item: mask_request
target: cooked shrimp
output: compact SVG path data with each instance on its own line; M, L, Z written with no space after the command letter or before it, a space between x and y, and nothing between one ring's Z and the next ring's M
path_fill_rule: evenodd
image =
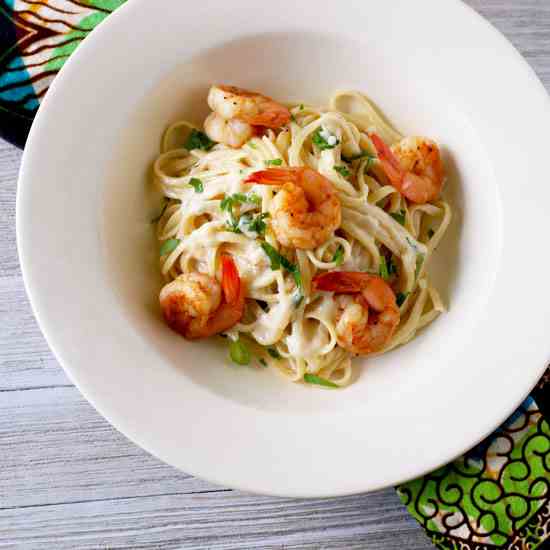
M272 202L270 212L272 220L272 226L279 242L284 246L302 249L313 249L325 242L341 224L341 204L332 182L313 169L306 167L292 168L274 168L252 173L245 182L282 186Z
M211 112L204 122L204 129L209 138L216 142L223 143L234 148L239 148L254 135L254 128L249 124L237 119L225 119L215 112Z
M210 88L207 102L213 112L205 122L204 130L211 139L233 147L240 147L256 132L256 127L262 127L276 129L289 123L291 115L288 109L267 96L232 86L215 85Z
M373 133L370 137L376 149L383 169L393 186L404 196L413 203L422 204L437 199L442 189L445 178L445 172L438 146L434 141L421 137L411 137L405 138L391 148L387 146L379 136Z
M208 337L228 330L240 320L244 311L244 286L241 282L236 266L232 258L227 255L222 255L222 274L221 285L215 278L199 273L186 273L179 276L173 281L164 286L160 293L160 302L165 320L172 329L188 339L196 339Z
M396 302L396 297L390 286L380 277L362 272L329 272L317 276L312 280L313 290L331 291L338 294L335 298L338 306L336 331L338 342L342 347L355 354L366 355L380 351L391 338L400 320L400 312Z

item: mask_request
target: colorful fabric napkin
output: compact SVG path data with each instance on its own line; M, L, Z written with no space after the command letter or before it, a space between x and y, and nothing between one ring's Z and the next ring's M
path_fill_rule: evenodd
M404 504L426 531L436 547L447 550L487 550L491 549L524 550L540 549L550 541L550 413L548 409L549 370L539 385L522 405L496 432L461 458L423 477L400 486L397 490ZM0 0L0 135L17 146L23 147L35 113L56 73L85 36L125 0Z

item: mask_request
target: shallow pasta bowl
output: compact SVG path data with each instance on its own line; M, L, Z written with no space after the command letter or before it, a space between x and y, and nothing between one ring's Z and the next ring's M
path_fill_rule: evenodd
M536 258L538 273L546 273L547 202L546 134L550 123L549 98L535 75L507 41L469 8L454 0L427 0L423 11L408 1L330 3L282 1L261 6L248 0L221 3L208 0L192 4L166 0L161 4L131 0L94 31L68 61L47 95L31 130L20 174L17 220L18 242L26 285L39 323L57 357L87 399L121 432L156 456L189 473L243 490L289 496L330 496L372 490L412 478L453 459L487 435L520 403L544 370L549 354L547 331L550 302L524 267ZM225 82L260 90L276 98L324 104L336 87L364 90L404 134L427 134L443 145L450 174L446 195L455 211L454 222L431 267L449 310L408 345L380 357L360 361L356 383L341 391L290 384L272 371L229 367L225 347L211 342L189 344L165 328L158 309L158 248L150 221L159 205L148 181L163 129L181 116L200 123L206 114L205 93L211 82Z

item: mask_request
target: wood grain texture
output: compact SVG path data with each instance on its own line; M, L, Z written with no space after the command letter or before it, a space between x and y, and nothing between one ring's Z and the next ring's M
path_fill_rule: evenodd
M367 495L325 500L298 500L253 496L215 486L177 471L155 459L128 441L99 416L72 385L49 350L33 317L24 289L17 257L15 233L15 192L21 152L0 141L0 548L80 549L113 548L203 548L226 549L232 548L299 549L319 548L428 550L431 546L422 531L400 503L393 489ZM511 40L532 65L548 88L550 84L550 3L546 0L471 0L467 3L484 15Z

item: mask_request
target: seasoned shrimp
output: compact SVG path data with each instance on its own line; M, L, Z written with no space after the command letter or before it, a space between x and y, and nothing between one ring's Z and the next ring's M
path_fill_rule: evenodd
M312 282L313 290L336 292L335 299L338 307L336 331L338 342L342 347L355 354L366 355L380 351L391 338L400 320L400 312L396 302L396 297L390 286L380 277L362 272L328 272L315 277Z
M205 338L226 331L241 320L244 310L244 286L241 282L236 266L232 258L227 255L222 255L222 276L221 285L216 279L202 273L186 273L179 276L173 281L164 286L160 293L160 302L165 320L172 329L188 339L194 339Z
M273 168L252 173L245 182L282 186L272 202L270 212L272 220L272 226L279 242L285 246L303 249L313 249L325 242L341 224L341 204L332 182L313 169L306 167L295 167L293 168Z
M223 143L234 148L239 148L254 135L254 128L249 124L237 119L225 119L215 112L212 112L205 120L204 125L204 129L209 138L216 142Z
M442 189L445 178L445 172L438 146L434 141L421 137L411 137L405 138L391 148L387 146L379 136L373 133L370 137L376 149L383 169L393 186L404 196L413 203L422 204L437 199Z
M270 98L261 94L232 86L220 85L215 85L210 88L207 101L213 112L207 119L204 126L205 131L212 140L223 143L232 147L239 147L254 135L258 127L277 129L289 122L291 117L290 111L284 106Z

